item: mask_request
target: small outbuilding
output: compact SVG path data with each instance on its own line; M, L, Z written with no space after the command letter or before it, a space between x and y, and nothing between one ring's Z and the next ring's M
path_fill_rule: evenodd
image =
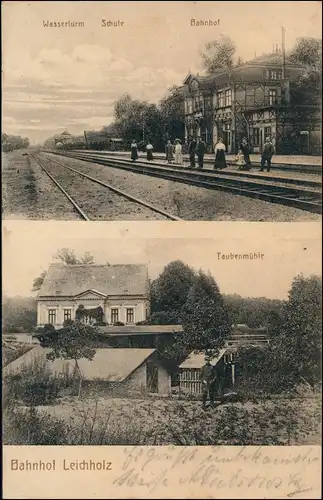
M205 354L201 353L197 354L192 353L179 367L180 371L180 389L182 393L201 394L202 392L202 385L200 379L201 368L205 365ZM232 351L225 347L224 349L220 350L218 355L210 361L213 366L217 366L219 372L223 374L226 388L235 384L234 375L234 366L232 363Z
M120 384L130 389L137 390L147 390L147 392L156 393L165 395L170 393L171 389L171 375L167 360L160 355L155 349L140 349L130 348L124 349L105 348L96 350L95 355L91 361L83 358L78 361L83 381L89 383L97 382L121 386ZM52 362L47 360L46 355L52 350L48 348L37 346L5 367L4 372L4 376L10 372L16 371L23 366L30 365L38 361L45 361L50 371L58 377L73 373L76 363L72 360L66 360L58 359Z

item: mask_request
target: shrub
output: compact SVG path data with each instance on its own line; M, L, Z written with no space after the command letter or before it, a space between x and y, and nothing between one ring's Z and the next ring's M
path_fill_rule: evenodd
M36 360L29 365L23 366L19 371L13 372L9 372L4 378L4 400L5 406L10 404L14 400L22 402L27 405L45 405L53 403L57 398L61 389L71 383L67 377L64 379L59 379L54 376L46 366L46 360Z

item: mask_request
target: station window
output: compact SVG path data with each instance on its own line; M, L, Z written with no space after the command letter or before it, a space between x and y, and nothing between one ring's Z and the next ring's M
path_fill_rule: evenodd
M224 96L223 92L220 92L218 95L218 106L219 108L224 107Z
M230 89L225 91L225 106L231 106L232 104L232 90Z
M127 308L126 311L126 322L129 323L134 323L134 309L132 308Z
M269 72L269 76L270 80L277 80L281 79L282 75L282 71L280 70L270 70Z
M257 147L258 146L260 146L260 129L258 128L254 128L253 131L253 145Z
M48 323L54 325L56 324L56 309L49 309L48 312Z
M277 90L275 89L270 89L269 92L269 105L273 105L276 104L277 96Z
M111 308L111 323L115 323L118 322L119 318L119 310L117 308L113 308L112 310Z

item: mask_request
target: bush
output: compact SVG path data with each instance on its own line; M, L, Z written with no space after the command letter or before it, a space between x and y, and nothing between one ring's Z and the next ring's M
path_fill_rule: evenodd
M93 411L75 410L68 421L55 417L44 411L37 410L33 407L27 409L7 408L4 414L4 444L11 445L142 445L147 444L153 432L142 432L142 426L134 422L131 415L126 418L111 421L111 415L104 412L99 413L97 404Z
M53 403L58 397L60 390L70 384L70 380L66 377L65 379L59 379L52 375L46 366L46 360L35 360L32 364L23 366L18 372L9 372L4 378L4 406L8 406L14 401L20 401L29 406L40 405L47 405Z

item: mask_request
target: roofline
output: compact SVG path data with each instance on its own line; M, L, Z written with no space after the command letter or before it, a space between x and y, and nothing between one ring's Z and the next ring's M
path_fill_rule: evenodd
M71 300L79 298L80 294L76 295L42 295L44 296L37 295L35 298L36 301L45 300L54 300L67 299ZM107 298L105 299L114 298L125 297L129 298L134 298L136 297L141 298L148 299L148 297L147 293L139 294L141 293L133 294L125 293L111 294L107 294L107 295L102 293L102 297ZM82 294L87 292L81 292L81 294Z
M138 365L125 377L120 381L122 381L126 380L139 368L154 354L158 351L155 349L153 349L153 352L152 352ZM129 349L131 349L130 347Z
M270 62L266 63L267 62L247 62L247 63L237 66L233 66L232 68L228 68L221 72L222 73L213 74L208 77L211 79L213 79L212 84L215 80L215 79L226 74L235 72L237 70L241 71L240 70L248 68L257 67L266 67L271 66ZM306 66L298 65L291 63L286 63L285 67L288 68L293 68L303 70L305 70L309 68ZM187 75L187 76L183 82L185 83L189 76L198 80L199 76L197 75L189 74L191 75ZM274 64L277 66L280 64L276 63ZM313 68L315 71L320 72L314 68Z

